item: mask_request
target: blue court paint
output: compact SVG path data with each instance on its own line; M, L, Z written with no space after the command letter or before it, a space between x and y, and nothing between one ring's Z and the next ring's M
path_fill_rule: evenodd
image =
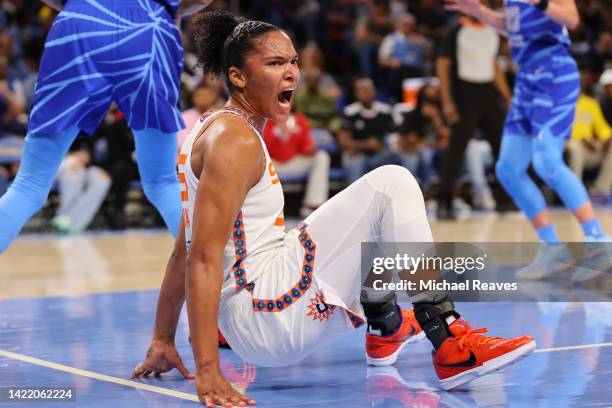
M431 363L429 344L425 341L405 348L395 367L367 368L364 355L364 330L359 330L338 342L335 346L321 348L297 365L278 368L260 368L246 364L230 351L221 350L221 369L233 383L257 400L257 407L322 407L342 405L346 407L411 407L416 405L430 407L517 406L607 406L612 404L612 394L609 389L612 361L612 347L536 353L501 371L477 380L458 390L447 392L440 390ZM0 349L128 380L132 369L144 356L151 335L157 291L142 291L81 296L0 300ZM529 334L536 338L539 348L546 348L612 342L612 305L601 303L461 303L456 307L470 323L490 328L490 334L502 336ZM50 369L0 356L0 386L74 386L77 390L77 403L53 404L53 407L166 407L199 406L193 402ZM145 383L195 395L194 381L186 381L175 371L156 379L139 380ZM183 314L177 333L177 345L188 367L193 370L193 361L187 340L188 328ZM19 407L40 407L44 405L19 403Z

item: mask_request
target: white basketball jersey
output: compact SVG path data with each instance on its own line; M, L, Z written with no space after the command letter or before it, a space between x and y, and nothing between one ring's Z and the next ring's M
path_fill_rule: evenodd
M230 108L223 108L203 115L196 124L182 147L179 159L179 178L181 186L181 195L187 252L192 244L192 226L198 180L191 167L191 155L193 144L203 130L214 120L223 115L236 115L242 117L256 132L260 139L265 156L265 172L257 184L250 189L236 218L230 238L225 246L223 263L224 281L222 288L222 295L232 288L236 290L244 288L252 293L254 287L253 280L266 269L266 265L273 258L268 251L282 246L285 235L283 210L284 202L282 186L274 168L262 136L256 125L243 112Z

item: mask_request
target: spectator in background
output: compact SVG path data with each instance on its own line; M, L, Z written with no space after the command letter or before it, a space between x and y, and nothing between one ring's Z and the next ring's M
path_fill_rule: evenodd
M27 68L27 72L22 80L24 92L24 106L27 112L31 109L35 88L36 79L38 75L40 60L42 55L44 44L41 40L35 37L33 37L24 43L23 53L24 63Z
M402 116L401 123L399 129L400 137L398 146L403 165L417 178L427 197L431 183L432 174L439 172L434 163L439 163L448 145L450 137L450 129L445 125L441 110L439 88L433 85L425 85L420 89L415 109Z
M263 136L275 169L281 178L285 176L299 176L308 175L306 190L300 212L300 216L305 218L327 200L329 196L329 180L330 158L327 152L317 149L314 139L310 134L310 129L307 118L300 113L293 113L285 124L278 124L271 120L267 121Z
M489 141L497 158L499 152L505 113L499 98L501 94L508 106L510 102L511 93L503 73L497 63L497 57L500 47L500 37L494 29L484 25L472 17L462 17L456 25L448 32L441 45L439 55L436 62L436 69L440 84L443 112L452 134L449 148L443 164L437 214L440 219L448 219L456 216L453 206L453 191L456 180L463 163L468 143L478 128L481 132L484 138ZM476 197L478 201L490 204L493 200L492 196ZM485 190L482 194L491 194Z
M416 31L416 21L413 15L409 14L405 14L399 17L395 25L395 31L387 35L382 42L379 49L378 58L379 64L389 70L389 90L396 101L401 101L402 87L403 80L407 78L424 76L425 72L426 60L429 53L429 46L426 39Z
M185 123L185 128L178 132L177 140L178 144L178 152L179 152L185 140L189 135L193 127L197 121L203 114L209 110L221 107L224 103L223 99L221 99L218 88L215 86L210 84L202 83L195 88L191 95L192 108L182 112L182 116Z
M127 124L124 114L119 110L114 102L91 138L87 139L90 151L95 151L94 164L102 168L110 175L112 182L110 189L108 219L111 229L122 230L126 228L126 218L125 209L128 191L131 183L139 178L138 172L135 160L135 147L133 135Z
M607 30L600 33L594 48L595 54L595 63L598 68L605 67L612 64L612 30Z
M380 76L379 68L376 63L379 47L383 39L393 28L393 24L390 16L389 5L384 1L374 1L367 4L367 13L358 20L355 27L355 40L361 75L376 79Z
M494 162L494 158L491 146L489 142L478 137L471 139L467 145L465 157L466 169L469 175L472 186L472 206L478 209L488 211L493 211L496 207L496 202L493 197L491 189L487 180L486 174L487 168L493 168Z
M612 152L610 146L612 130L604 117L600 106L597 100L587 94L592 76L590 70L582 69L581 74L581 94L577 100L575 119L571 139L567 142L566 149L568 153L568 160L570 168L575 172L578 178L582 179L584 169L601 167L591 190L593 201L604 201L609 199L612 186Z
M17 173L19 166L20 158L23 152L23 138L19 137L0 137L0 197L4 194Z
M324 70L324 57L322 52L315 43L309 43L301 50L299 64L300 62L300 69L304 72L311 70L319 70L321 74L319 82L319 86L321 93L329 96L336 100L342 96L342 91L332 76ZM305 78L304 76L300 76L300 84L302 84Z
M603 113L607 123L612 124L612 68L608 68L601 76L599 82L603 89L603 95L601 104Z
M309 120L313 136L318 141L322 143L333 143L335 135L340 128L342 120L336 107L337 101L332 97L322 92L321 87L321 83L322 73L317 67L306 69L302 75L304 83L296 92L295 96L294 107L295 111L304 114Z
M353 50L349 45L353 43L354 37L355 24L357 19L357 13L356 0L329 0L320 2L320 10L319 14L322 23L321 34L318 40L325 57L328 71L337 78L339 79L342 84L348 84L351 76L354 74L356 65L356 57Z
M23 135L25 130L23 126L19 126L19 118L24 112L23 102L14 89L18 83L17 81L9 81L6 76L7 75L8 63L7 59L4 55L0 55L0 138L8 133L15 134L19 134Z
M371 78L359 78L354 81L354 93L357 101L344 108L343 124L338 136L342 155L343 166L346 172L347 183L352 183L367 172L386 164L401 164L400 158L385 146L385 138L389 133L394 131L395 127L390 106L374 100L376 90Z
M109 174L101 168L91 165L92 159L92 154L87 148L79 147L78 149L69 153L63 160L59 168L57 175L60 205L55 216L52 221L52 225L58 233L71 233L85 230L101 206L107 194L111 184L111 179ZM76 146L81 142L77 141Z
M408 11L413 15L414 15L418 24L418 31L422 34L434 41L438 41L443 37L448 20L448 15L441 6L442 1L436 0L410 0Z

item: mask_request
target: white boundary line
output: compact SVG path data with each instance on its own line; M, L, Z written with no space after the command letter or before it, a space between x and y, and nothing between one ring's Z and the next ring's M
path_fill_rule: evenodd
M15 353L0 349L0 355L8 358L65 372L71 374L87 377L98 380L139 389L190 401L200 402L196 395L134 381L93 372L44 360ZM612 347L612 342L602 343L580 345L538 349L533 352L535 353L553 352L594 348Z
M572 346L558 347L550 348L536 349L533 353L544 352L553 352L560 351L573 350L593 348L612 347L612 341L607 343L603 343L589 344Z
M181 399L198 402L200 401L196 395L173 390L126 379L114 377L60 364L23 355L3 350L0 349L0 355L9 358L49 368L69 373L112 383L122 385Z

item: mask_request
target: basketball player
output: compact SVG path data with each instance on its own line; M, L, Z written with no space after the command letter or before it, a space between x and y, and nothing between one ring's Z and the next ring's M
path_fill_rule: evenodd
M303 223L286 234L283 219L283 191L260 133L267 119L286 122L299 79L298 56L288 36L276 26L258 21L243 21L226 12L202 13L195 20L200 65L206 75L223 76L230 90L230 99L224 108L204 115L185 142L179 160L184 211L181 230L160 292L153 340L145 360L131 373L133 378L178 368L185 377L192 377L181 362L173 342L182 303L186 297L193 352L196 365L196 390L202 403L229 406L255 403L232 388L219 369L217 330L218 326L235 352L246 361L265 366L289 365L367 322L366 347L368 364L383 366L395 363L403 346L427 336L434 348L433 364L444 388L452 388L511 362L535 349L535 341L529 336L506 339L482 336L486 329L472 329L454 309L453 303L445 296L431 296L402 311L392 293L371 301L368 294L361 295L360 246L363 241L394 242L432 242L432 237L420 188L410 173L400 166L384 166L367 174L313 212Z
M172 234L176 236L181 212L175 157L176 132L184 126L178 107L179 82L183 61L181 38L176 19L186 14L196 12L212 0L144 0L134 1L112 0L44 0L48 5L61 11L54 22L47 39L40 67L20 170L8 191L0 200L0 254L4 251L16 237L24 224L44 204L59 165L72 142L80 131L93 133L114 99L125 116L135 136L137 160L144 192L161 214Z
M574 0L504 0L504 11L493 11L478 0L446 0L446 7L475 17L509 37L513 59L520 67L516 80L511 107L506 119L500 155L496 168L497 175L505 188L536 229L541 242L555 243L559 240L548 213L543 195L527 173L528 165L532 164L537 174L559 195L566 207L572 211L580 223L587 241L609 239L603 232L584 185L563 161L562 156L565 142L570 137L576 104L580 90L577 66L569 51L570 42L567 29L574 29L579 23L579 17Z

